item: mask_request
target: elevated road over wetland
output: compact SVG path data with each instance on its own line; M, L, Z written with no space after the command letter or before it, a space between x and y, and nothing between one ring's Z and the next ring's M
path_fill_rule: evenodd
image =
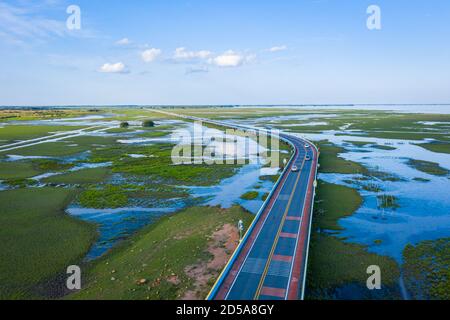
M295 300L304 298L309 245L319 152L317 148L307 140L294 136L281 134L279 138L291 144L294 149L294 154L268 198L212 289L208 296L208 300ZM248 127L230 123L185 116L180 117L192 120L196 120L239 129L255 130L255 127ZM161 111L166 114L176 116L176 114Z

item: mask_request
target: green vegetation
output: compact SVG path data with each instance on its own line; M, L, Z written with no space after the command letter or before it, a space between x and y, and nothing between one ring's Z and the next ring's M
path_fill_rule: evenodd
M253 200L257 198L258 198L259 194L257 191L250 191L246 193L241 196L240 198L244 200Z
M129 198L163 199L180 198L185 198L189 197L189 191L184 188L177 188L173 186L167 185L162 185L160 184L154 185L149 182L147 182L145 187L141 186L133 186L127 187L129 192ZM123 185L122 188L126 188Z
M371 265L378 265L383 271L383 289L378 294L383 298L400 298L396 286L399 276L399 271L396 262L390 258L369 253L364 246L345 242L336 237L316 230L339 229L337 222L340 218L350 215L360 206L361 199L357 192L351 189L337 185L325 183L321 183L317 195L314 213L313 229L317 231L312 233L307 279L307 288L306 295L308 299L339 299L335 289L348 285L354 285L365 289L367 277L366 268ZM365 298L369 299L378 297L372 296L368 290L360 290L366 294Z
M66 215L63 210L73 198L73 191L68 189L42 188L40 189L20 189L0 192L0 249L0 299L27 299L40 297L37 287L52 281L60 272L64 272L69 265L78 263L85 254L96 237L95 227Z
M382 150L390 151L397 150L395 149L397 148L386 145L380 145L377 144L373 145L373 147L374 148Z
M112 128L105 131L105 132L109 133L118 134L123 133L127 133L131 131L132 131L134 130L127 127L125 128L118 127L120 128Z
M445 153L450 154L450 142L432 142L434 143L420 144L417 145L421 146L421 147L433 152L440 153Z
M73 184L84 184L99 183L105 180L110 174L110 169L106 168L94 168L90 169L85 169L60 175L54 176L44 179L44 182L50 183Z
M366 136L381 138L415 140L422 140L426 138L433 138L439 140L444 137L443 135L429 130L429 126L419 123L428 121L435 122L448 122L450 119L450 115L426 114L413 114L384 112L380 111L372 112L364 111L367 116L356 119L349 128L352 130L361 130L367 133ZM442 126L435 125L432 129L440 129L444 130L446 129Z
M174 112L202 117L207 117L213 119L246 119L250 120L265 117L272 117L292 115L296 115L300 116L305 115L318 114L321 116L316 118L313 117L307 120L297 119L281 120L275 125L285 130L301 133L320 133L327 130L341 130L345 126L346 130L357 130L352 132L345 132L345 135L350 135L381 138L415 140L422 140L426 138L432 138L438 140L442 143L450 142L449 138L444 135L448 132L448 127L445 123L450 121L450 116L443 114L411 114L380 111L356 110L324 110L297 108L242 108L238 110L230 108L210 108L175 109ZM307 125L311 122L325 122L328 124L315 126ZM439 123L431 126L433 130L430 130L430 125L420 123L429 121ZM337 114L337 117L333 117L332 114ZM330 118L325 116L330 114Z
M413 131L415 129L411 129L413 130L409 132L408 131L404 132L395 131L391 132L378 131L370 131L364 136L385 139L411 140L418 140L418 142L425 139L440 139L444 137L442 134L436 133L421 132Z
M396 182L404 180L398 176L397 176L394 174L381 171L378 171L378 168L377 168L369 170L366 174L367 176L372 178L376 178L382 181L387 181Z
M76 155L82 152L95 150L104 145L112 145L116 144L116 138L112 137L90 136L81 136L77 137L74 137L67 140L57 142L47 143L36 145L14 150L14 154L25 156L36 156L63 157Z
M58 157L62 157L74 155L81 152L89 150L87 146L75 146L69 147L67 141L61 141L59 142L45 143L41 144L18 149L14 150L14 154L24 156L41 156Z
M103 119L106 120L126 121L137 120L135 121L142 120L143 115L144 116L149 119L157 120L161 119L162 114L152 111L151 109L142 107L134 107L130 108L120 108L119 112L117 108L109 108L103 109L103 112L108 113L112 113L111 118ZM171 118L168 116L163 116L165 118Z
M345 183L351 185L355 185L362 189L366 191L371 192L377 193L382 191L382 186L379 184L375 182L367 182L367 180L365 176L364 177L360 177L351 179L346 179L342 181Z
M70 131L80 129L84 127L54 126L43 126L13 125L9 125L0 128L0 138L1 144L13 143L14 141L21 140L25 140L37 138L48 135L58 132Z
M37 168L30 162L2 162L0 165L0 180L13 179L21 179L30 178L34 176L38 175L43 172Z
M82 206L88 208L104 209L105 208L118 208L126 206L128 202L128 197L121 187L111 185L107 185L101 189L96 188L96 189L93 188L83 191L79 197L79 201Z
M407 288L413 299L450 300L450 238L437 239L439 240L421 242L415 246L408 244L403 252L404 262L403 268L404 270L404 278Z
M127 147L121 145L94 151L92 157L93 162L113 161L113 172L147 177L152 176L158 181L165 180L167 184L181 185L185 184L190 185L213 185L218 183L221 179L232 176L239 166L237 165L218 165L192 164L174 165L171 158L173 148L173 144L158 144L144 147L136 147L132 150L127 150ZM144 159L138 159L127 157L122 157L125 152L133 153L136 152L149 157Z
M166 136L171 134L165 131L149 131L144 133L139 134L139 137L150 138L157 138Z
M155 125L154 121L150 120L145 120L142 122L142 126L145 127L154 127Z
M410 166L422 172L438 176L444 176L449 174L449 170L443 168L439 166L439 164L433 162L425 161L421 160L409 159L410 160L406 163Z
M320 200L316 201L316 205L314 215L314 219L318 227L328 230L339 230L343 229L338 225L338 219L351 215L362 205L362 198L356 190L354 189L339 185L331 184L320 181L317 190L317 194L320 194Z
M87 271L87 283L83 290L68 297L72 299L179 299L187 296L193 298L203 299L223 267L236 244L234 240L238 239L236 227L237 222L242 218L245 226L249 226L254 216L239 207L233 207L227 210L210 207L192 207L176 214L164 217L154 224L147 227L115 249L90 265ZM232 233L227 229L226 224L233 227ZM233 241L229 240L230 235L234 234ZM223 251L223 256L217 251Z
M382 189L380 185L376 183L371 183L367 184L364 184L361 186L363 190L371 192L379 193L378 192L382 191Z
M95 227L64 215L63 209L76 198L82 205L95 208L114 208L147 201L189 196L188 190L174 186L193 185L212 185L236 173L238 165L173 165L170 157L173 145L168 143L145 146L120 144L116 141L121 134L125 137L138 130L135 137L156 138L168 135L175 125L153 127L156 121L170 118L143 108L103 108L99 110L54 110L0 111L1 121L63 118L101 112L112 114L103 120L121 121L121 126L107 131L116 135L74 137L63 141L42 144L15 150L11 154L41 156L64 157L86 154L88 158L67 163L59 160L32 160L0 163L0 181L19 189L0 192L0 298L37 298L51 294L56 280L67 265L80 263L95 237ZM229 256L232 250L223 238L219 242L215 236L227 223L233 227L243 218L247 227L254 217L237 207L227 210L212 208L191 208L162 219L155 224L147 227L99 260L88 264L87 289L68 297L79 299L97 298L102 299L172 299L192 296L189 292L194 291L196 298L203 298L217 276L226 259L216 265L216 253L222 249ZM397 264L391 259L367 252L367 247L350 243L339 237L339 219L355 212L362 203L361 197L355 189L320 182L313 223L316 232L312 235L308 276L308 295L310 299L339 297L338 290L350 285L365 287L367 265L378 264L383 270L382 298L399 297L396 285L399 276ZM346 142L358 147L369 146L383 150L396 150L389 145L377 145L372 142L358 142L356 136L417 140L417 145L434 152L449 153L450 139L447 126L438 124L428 125L421 121L450 122L450 117L445 115L396 114L390 112L318 110L271 108L177 108L174 112L218 119L255 119L262 117L317 114L331 116L323 118L274 120L283 130L310 133L320 133L325 130L339 130L338 135L355 135ZM448 239L447 242L425 243L405 249L406 284L415 297L448 298L448 255ZM385 181L400 181L395 175L368 169L361 165L338 157L345 149L322 140L317 144L321 148L320 171L325 173L364 174L348 182L371 192L382 192L380 185L366 182L370 175ZM0 129L0 145L16 141L35 138L83 127L18 125L9 124ZM71 168L77 161L112 162L111 168L86 169L62 174L44 179L46 183L79 185L80 190L58 188L24 189L37 182L28 178L47 172L62 172ZM423 172L445 176L449 171L432 162L411 160L411 166ZM396 209L397 199L380 196L382 207ZM255 189L241 196L248 200L258 198L262 194ZM105 181L113 174L124 182L113 186ZM142 122L142 127L129 127L130 122ZM290 151L290 147L282 142L279 149ZM260 177L275 182L280 176ZM235 231L226 228L224 234L233 236ZM143 154L144 158L132 158L128 154ZM318 121L327 123L319 126L306 125ZM423 138L433 138L434 142L424 144ZM280 158L289 158L291 154L279 153ZM374 240L373 246L381 245L382 240ZM222 126L208 125L213 128L224 130ZM430 181L416 177L415 181Z
M0 163L0 179L3 180L10 185L17 186L25 186L34 183L29 178L39 175L45 172L58 172L62 171L67 170L73 167L73 164L67 163L63 163L55 161L49 160L35 160L31 161L26 161L4 162Z
M370 142L360 141L344 141L358 147L363 147L367 146L371 144Z
M311 240L306 295L308 299L340 299L339 295L336 295L336 289L349 285L354 285L362 289L363 296L359 296L358 299L369 299L373 298L390 299L401 299L397 287L399 272L398 266L393 259L367 252L367 250L364 246L350 243L346 243L339 239L329 235L321 234L314 234ZM372 292L366 289L366 281L368 276L366 272L367 267L372 265L378 265L383 271L383 285L377 297L371 296Z
M398 198L394 196L390 195L388 195L382 194L384 195L379 195L377 196L378 206L380 208L396 210L398 208L400 208L400 204L398 202Z
M70 109L61 109L49 108L43 109L30 108L26 109L15 109L7 110L9 109L0 110L0 121L24 121L46 119L68 118L71 117L78 117L90 114L96 114L99 110Z
M58 171L62 171L67 170L73 167L73 164L69 163L63 163L55 161L49 160L35 160L34 163L41 171L53 171L51 172Z
M36 180L28 179L7 179L9 180L5 180L4 183L11 187L16 188L24 188L30 186L36 185L38 183Z
M260 180L266 181L270 181L274 183L276 183L279 179L281 175L277 174L279 175L274 175L260 176Z
M367 169L359 164L354 162L344 160L344 159L338 156L339 153L345 152L343 148L334 145L328 142L321 141L317 145L320 150L320 157L319 161L320 165L320 171L326 173L338 173L349 174L360 173L362 174L367 172Z

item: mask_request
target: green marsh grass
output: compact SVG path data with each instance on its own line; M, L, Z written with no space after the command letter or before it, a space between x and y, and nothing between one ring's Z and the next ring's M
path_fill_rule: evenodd
M208 250L213 233L219 230L226 224L237 225L238 221L243 219L245 227L249 226L254 216L248 213L238 206L226 210L215 207L192 207L178 213L162 218L157 222L144 228L135 235L89 266L86 274L87 284L83 290L68 297L70 299L134 299L143 300L148 299L155 300L180 299L190 290L197 290L198 299L204 298L221 270L206 270L210 278L205 285L198 289L195 285L196 279L186 273L188 267L194 265L205 264L213 258ZM145 280L144 284L139 284L139 280Z
M0 249L0 299L31 299L41 297L36 288L44 283L52 281L59 273L64 272L69 265L78 263L87 252L96 237L95 227L65 214L64 209L73 198L75 191L68 189L44 188L34 189L19 189L0 192Z

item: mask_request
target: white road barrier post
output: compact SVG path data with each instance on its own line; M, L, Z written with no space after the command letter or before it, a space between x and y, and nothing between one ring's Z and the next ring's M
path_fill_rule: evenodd
M238 224L238 228L240 236L240 241L242 241L242 237L244 228L244 225L242 220L239 220Z

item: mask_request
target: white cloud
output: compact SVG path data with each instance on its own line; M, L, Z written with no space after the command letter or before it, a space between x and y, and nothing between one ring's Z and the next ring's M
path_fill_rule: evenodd
M99 70L99 72L106 73L127 73L127 71L126 66L121 62L116 63L110 64L112 63L106 63L101 66Z
M53 36L64 36L67 32L65 25L64 20L60 20L48 19L37 13L34 7L25 5L21 6L17 5L15 6L0 2L0 37L11 43L20 44L29 43L29 40L33 40L44 41Z
M185 73L188 74L201 73L205 73L209 72L209 70L207 66L198 66L200 67L192 68L187 68Z
M114 44L121 46L125 46L130 44L131 42L128 38L124 38L119 40Z
M188 51L183 47L179 47L181 48L176 48L174 54L173 59L178 60L187 60L204 59L208 58L212 53L211 52L206 50L194 51Z
M253 61L256 57L255 55L244 55L236 52L232 50L228 50L222 54L208 60L209 63L219 67L238 67L246 63Z
M241 65L244 61L244 57L241 55L231 50L230 50L216 57L209 60L210 63L220 67L237 67Z
M143 61L147 63L152 62L160 55L162 51L160 49L152 48L150 49L148 49L142 52L141 57L142 57Z
M281 45L283 46L275 46L268 49L267 51L272 52L277 52L287 50L287 46L285 45Z

